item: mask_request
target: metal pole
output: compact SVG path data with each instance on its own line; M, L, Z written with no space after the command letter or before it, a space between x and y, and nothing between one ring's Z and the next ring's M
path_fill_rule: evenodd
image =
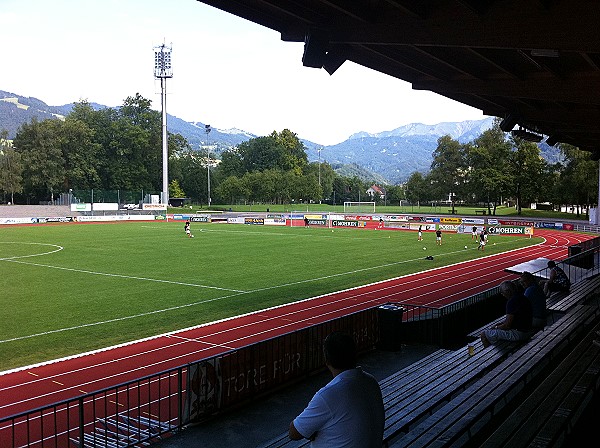
M600 225L600 160L599 162L599 167L598 171L599 175L598 196L596 211L596 216L595 225Z
M168 180L168 152L167 129L166 97L166 78L161 77L161 87L162 93L161 97L162 111L162 153L163 175L162 183L163 185L163 194L162 203L167 206L169 201Z
M166 79L173 76L171 60L171 53L172 47L164 44L154 47L154 76L161 79L161 94L162 116L162 162L163 166L162 175L162 188L163 188L161 201L163 205L168 206L169 199L168 182L168 152L167 129L166 96Z
M319 146L318 151L319 164L318 167L318 179L319 185L321 188L321 152L322 148L320 147ZM319 198L319 202L321 205L322 194L322 192Z
M209 134L211 130L211 126L209 125L205 125L205 130L207 137L207 182L208 204L208 208L210 208L211 204L210 178L210 151Z

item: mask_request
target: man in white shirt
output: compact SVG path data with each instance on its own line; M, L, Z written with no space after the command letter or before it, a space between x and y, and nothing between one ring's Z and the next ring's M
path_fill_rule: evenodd
M373 376L356 366L356 346L352 337L342 332L333 332L325 339L323 348L326 365L334 378L316 393L302 413L290 423L289 435L292 440L311 439L311 448L380 448L382 444L385 415L381 391L378 383Z

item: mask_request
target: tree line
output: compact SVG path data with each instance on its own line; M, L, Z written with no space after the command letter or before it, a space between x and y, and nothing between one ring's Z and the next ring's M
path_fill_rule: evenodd
M440 138L434 152L430 171L426 175L417 172L413 173L405 184L406 198L412 202L427 202L443 198L449 200L453 209L457 202L472 204L485 204L490 214L494 214L496 206L511 200L520 215L522 207L534 203L547 202L555 205L566 204L576 206L578 214L581 207L587 207L597 203L598 181L598 162L591 159L590 153L565 144L560 144L561 160L552 164L545 161L537 144L507 134L500 129L500 120L496 120L491 128L483 133L472 142L462 144L446 136Z
M366 191L372 184L356 177L339 176L327 162L309 162L304 146L295 133L287 129L249 140L221 153L218 165L214 148L193 149L181 134L168 133L169 197L186 197L196 204L207 204L209 192L208 179L210 169L210 195L212 204L260 203L281 204L308 202L324 202L338 204L348 201L373 200L394 205L405 199L414 204L450 199L453 208L456 203L485 203L491 211L509 197L520 207L531 202L547 202L587 206L597 202L598 164L591 160L588 153L566 145L560 147L564 159L555 165L545 162L536 144L505 135L497 122L471 143L462 144L448 136L441 137L434 152L430 171L425 174L415 171L403 185L385 185L386 198L366 197ZM160 112L151 109L151 101L137 94L125 99L121 107L96 110L86 101L75 103L72 112L63 120L32 120L20 127L11 145L6 141L7 131L0 132L0 188L5 202L30 203L53 200L56 195L71 190L118 190L160 192L162 188L162 125Z

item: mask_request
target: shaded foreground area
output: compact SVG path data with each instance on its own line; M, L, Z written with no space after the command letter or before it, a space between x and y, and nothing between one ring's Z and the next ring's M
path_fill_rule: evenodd
M287 430L290 421L303 410L314 393L331 379L330 373L325 370L305 380L252 404L226 414L218 416L213 420L192 426L169 438L151 446L163 448L186 448L198 446L205 448L244 447L255 447ZM361 357L359 364L379 381L435 351L438 347L429 345L412 344L402 346L401 351L390 351L376 350Z

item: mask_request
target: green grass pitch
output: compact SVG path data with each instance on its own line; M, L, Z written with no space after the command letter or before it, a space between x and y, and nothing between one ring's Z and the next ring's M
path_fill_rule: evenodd
M539 238L491 237L485 253L478 251L469 234L444 233L443 246L436 246L434 232L424 232L424 242L418 242L416 232L403 231L369 230L214 224L192 223L193 239L185 237L182 222L156 222L22 226L3 226L0 233L0 371L20 366L84 352L205 323L311 297L541 242ZM426 255L433 255L434 261L424 260Z

